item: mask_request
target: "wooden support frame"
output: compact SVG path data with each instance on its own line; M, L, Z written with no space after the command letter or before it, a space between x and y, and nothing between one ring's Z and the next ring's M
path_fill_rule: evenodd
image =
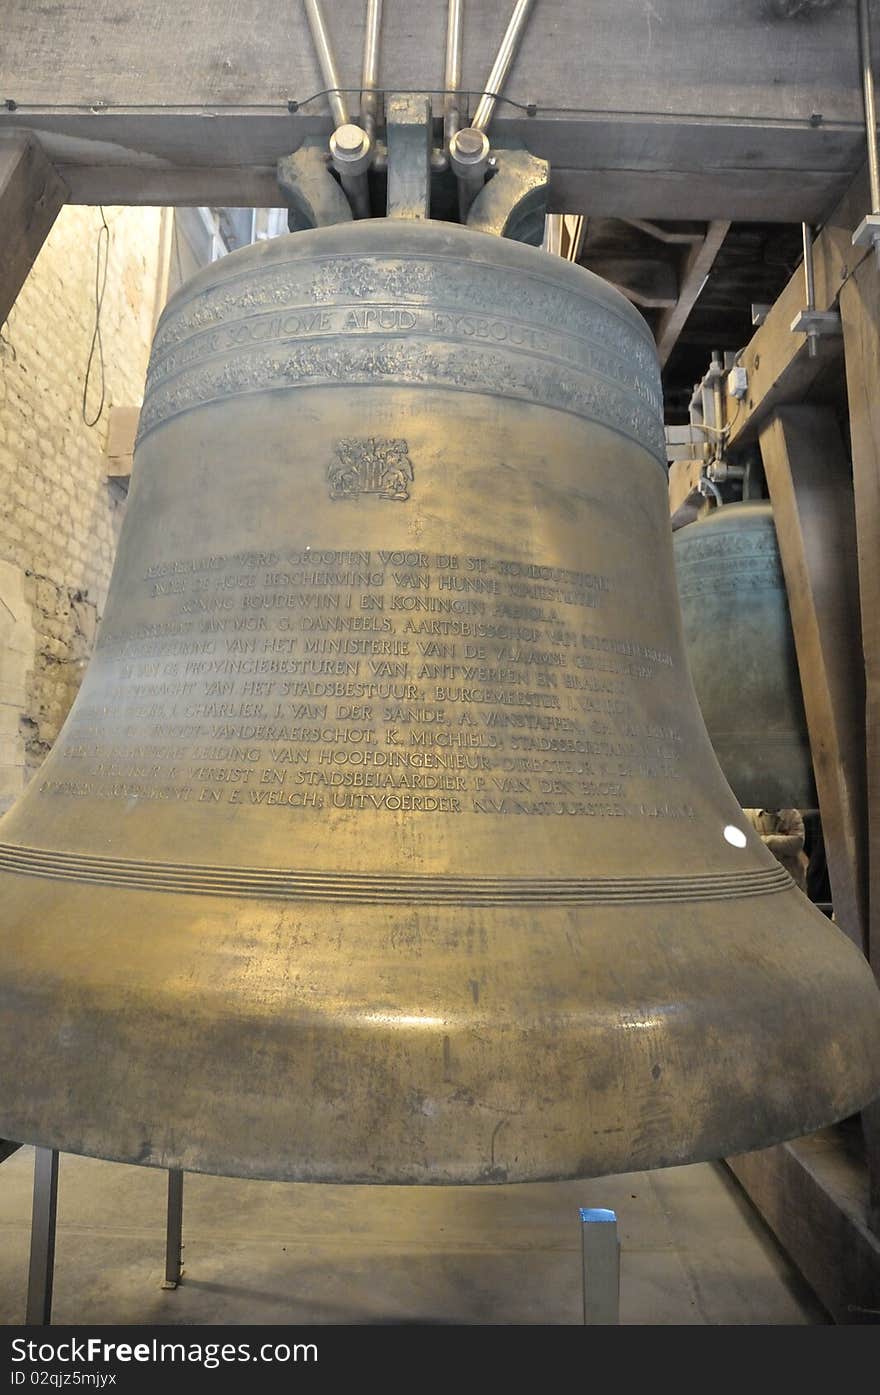
M826 1131L766 1150L727 1159L727 1165L835 1321L842 1324L876 1323L880 1314L880 1239L866 1225L866 1187L864 1173L835 1130Z
M731 225L729 221L715 220L709 223L704 240L689 248L680 266L676 303L660 316L655 335L661 366L665 365L699 296Z
M793 406L780 409L761 433L760 441L789 601L822 820L837 923L863 951L867 946L867 872L866 805L864 770L864 676L862 667L854 502L848 462L835 416L830 408Z
M19 139L11 143L0 145L0 312L0 324L5 320L67 196L67 188L37 143L30 139Z
M805 335L792 333L791 323L806 304L804 274L799 267L740 356L740 364L747 370L748 394L742 402L727 396L725 417L731 424L728 442L729 449L753 441L775 408L804 398L830 364L839 361L843 343L839 336L819 337L816 356L810 359ZM813 244L816 310L832 310L849 277L868 255L868 250L852 246L852 234L870 205L867 173L862 171L826 221L822 231Z
M532 153L551 162L550 210L633 217L796 221L821 217L841 194L865 156L856 21L833 6L817 8L806 23L786 18L786 7L756 1L732 6L728 0L655 0L646 6L610 0L558 0L539 8L529 23L492 126L497 142L523 140ZM217 7L200 0L90 0L85 24L82 1L4 0L0 77L0 131L31 130L65 172L74 202L165 204L186 198L194 170L201 174L200 204L257 207L273 195L275 163L313 135L329 135L329 112L302 5L250 0ZM444 6L414 0L383 28L380 91L439 93L444 83ZM486 1L465 7L461 89L471 114L502 35L505 8ZM364 0L334 0L327 16L342 82L354 93L360 85Z
M840 297L850 422L856 531L861 604L861 628L866 684L865 705L868 837L873 854L870 865L868 951L875 973L880 979L880 270L874 257L868 257L848 280Z

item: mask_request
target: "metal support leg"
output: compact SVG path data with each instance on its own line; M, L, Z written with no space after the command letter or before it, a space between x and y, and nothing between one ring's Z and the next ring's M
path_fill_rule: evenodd
M183 1171L171 1168L168 1172L168 1190L166 1244L165 1277L162 1288L166 1290L175 1290L181 1279L183 1270L182 1261Z
M582 1229L583 1293L584 1325L619 1325L619 1246L616 1212L601 1208L581 1208L580 1213Z
M57 1150L37 1147L35 1151L33 1200L30 1257L25 1324L31 1326L48 1326L51 1321L55 1252L59 1155Z

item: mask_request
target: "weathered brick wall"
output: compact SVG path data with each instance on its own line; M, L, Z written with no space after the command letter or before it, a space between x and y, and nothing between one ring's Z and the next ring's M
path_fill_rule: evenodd
M106 378L106 404L96 427L88 428L81 417L83 382L94 322L95 256L100 213L95 207L63 209L11 313L0 340L0 812L8 806L51 746L72 702L93 645L97 622L102 613L125 502L115 486L107 484L104 453L109 405L141 402L155 311L160 249L160 209L107 208L110 237L108 274L101 318ZM93 417L100 401L100 370L96 354L89 393L89 418Z

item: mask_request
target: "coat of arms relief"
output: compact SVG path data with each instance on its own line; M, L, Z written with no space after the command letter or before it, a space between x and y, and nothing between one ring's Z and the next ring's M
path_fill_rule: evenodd
M336 443L336 457L328 469L329 491L331 499L353 498L361 494L372 494L384 499L402 501L409 499L409 485L414 479L413 466L409 458L407 441L403 439L381 438L346 438Z

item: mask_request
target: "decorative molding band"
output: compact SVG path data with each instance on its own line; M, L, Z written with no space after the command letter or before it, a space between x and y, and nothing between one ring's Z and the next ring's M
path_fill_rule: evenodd
M705 876L571 879L395 875L383 873L343 873L265 868L237 868L124 860L1 844L0 872L146 891L286 901L344 902L358 904L542 905L546 906L624 904L721 900L762 895L788 890L794 883L781 866Z

